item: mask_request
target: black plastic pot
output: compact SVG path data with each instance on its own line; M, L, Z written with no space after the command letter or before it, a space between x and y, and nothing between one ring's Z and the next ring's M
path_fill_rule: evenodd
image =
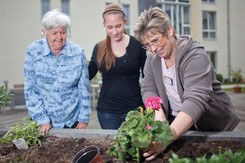
M93 145L91 146L87 146L89 147L85 148L78 152L72 160L71 163L103 163L103 161L100 154L100 151L99 147Z

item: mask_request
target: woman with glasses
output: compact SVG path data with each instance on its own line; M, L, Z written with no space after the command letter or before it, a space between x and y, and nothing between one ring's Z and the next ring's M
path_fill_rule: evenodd
M105 29L107 34L106 38L95 45L90 63L89 64L89 72L90 80L95 76L98 71L102 74L102 85L98 101L97 112L98 119L102 129L118 129L123 121L124 121L127 113L132 110L139 107L139 106L143 107L144 105L142 99L140 86L139 82L140 72L141 71L143 77L143 68L145 63L146 55L146 50L142 48L142 44L132 36L126 35L125 27L127 20L125 17L125 14L122 8L118 5L114 4L109 4L105 9L102 15L103 19L103 25Z
M179 138L182 134L188 130L212 131L233 130L239 122L239 120L231 103L229 96L221 88L221 84L216 78L214 69L209 57L206 52L203 46L189 36L178 36L171 25L171 21L167 13L156 7L143 12L137 20L134 30L135 36L144 46L148 50L149 54L146 61L144 71L145 76L142 82L142 92L143 100L150 96L160 96L163 100L163 108L157 112L155 114L157 120L165 121L168 120L175 140ZM166 148L154 140L149 147L143 150L143 156L148 158L145 160L152 160Z

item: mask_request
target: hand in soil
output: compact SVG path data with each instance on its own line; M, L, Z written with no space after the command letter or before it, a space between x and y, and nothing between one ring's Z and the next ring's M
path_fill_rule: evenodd
M156 141L151 141L153 142L149 145L150 146L142 150L143 154L143 157L147 158L146 159L146 161L149 161L154 159L155 158L162 152L167 148L161 145L163 144L161 144Z

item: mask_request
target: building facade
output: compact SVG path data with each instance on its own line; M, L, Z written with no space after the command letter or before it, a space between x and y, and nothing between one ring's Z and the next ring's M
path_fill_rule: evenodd
M44 13L55 8L59 9L70 16L72 21L71 27L69 30L68 40L80 45L84 48L88 61L90 59L94 45L99 41L105 38L106 34L102 24L102 13L105 7L110 3L116 3L122 5L128 19L127 26L127 30L129 34L133 35L133 28L137 18L145 2L149 7L149 1L151 1L153 5L161 8L169 14L174 27L180 35L191 34L193 38L201 43L209 54L214 65L216 72L222 74L225 78L229 78L229 68L242 68L243 77L245 77L245 67L243 62L245 59L245 55L243 55L243 45L245 41L245 33L242 29L245 25L243 18L245 12L242 8L245 4L245 0L239 0L233 1L229 0L88 0L23 0L19 1L13 0L0 0L0 18L1 22L0 31L1 35L0 42L0 83L7 80L9 88L12 88L14 84L20 84L24 83L24 75L23 71L26 49L31 42L42 38L40 26L41 18Z
M235 69L240 68L242 71L242 75L244 79L245 76L245 67L243 61L245 60L245 56L243 54L243 45L245 42L245 32L241 29L245 26L245 22L242 17L245 15L245 11L241 7L245 5L245 1L241 0L231 1L233 0L157 0L157 4L170 15L171 20L174 27L180 35L191 34L193 38L201 43L205 48L210 57L215 69L216 73L222 74L224 78L230 80L231 78L230 73L231 69Z
M133 32L133 26L138 16L138 4L137 0L85 0L23 0L19 1L15 0L0 0L0 18L1 22L0 31L1 36L0 41L0 83L7 80L9 88L13 88L13 84L20 84L24 83L24 75L23 70L26 51L27 46L32 42L43 38L40 26L42 16L46 11L58 8L70 16L72 21L71 26L70 33L67 38L70 41L82 46L85 50L87 60L90 60L93 48L96 43L105 38L106 33L102 24L102 14L105 7L110 3L116 3L122 5L128 18L127 30L131 35Z

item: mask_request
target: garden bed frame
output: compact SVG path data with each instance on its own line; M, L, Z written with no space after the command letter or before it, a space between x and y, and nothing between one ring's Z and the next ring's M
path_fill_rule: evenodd
M219 140L217 141L228 140L238 141L245 144L245 132L224 131L216 132L208 132L192 131L188 131L182 135L181 138L190 141L214 141ZM101 139L108 138L113 139L117 132L117 130L111 130L93 129L81 130L83 129L77 130L79 129L51 129L49 133L49 134L62 138L87 138L85 139L96 138ZM7 128L0 127L0 135L5 134L8 130Z

